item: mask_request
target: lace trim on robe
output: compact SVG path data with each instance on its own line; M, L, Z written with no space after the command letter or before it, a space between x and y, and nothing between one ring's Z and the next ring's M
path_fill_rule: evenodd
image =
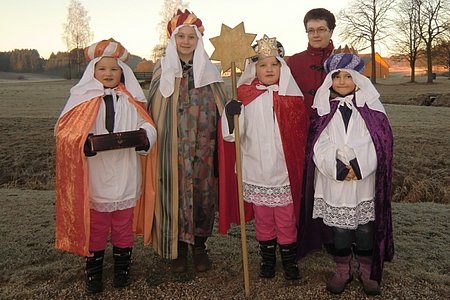
M128 200L115 202L110 202L102 203L90 201L90 208L100 212L112 212L118 210L124 210L135 206L137 200L131 199Z
M352 230L356 229L358 225L366 224L370 221L374 221L375 217L374 200L363 201L354 207L336 207L332 206L327 203L321 198L315 198L314 203L313 218L322 218L324 223L329 226Z
M259 186L243 182L243 196L245 201L257 205L261 206L276 207L286 206L293 203L290 185L283 186L279 187L271 187Z

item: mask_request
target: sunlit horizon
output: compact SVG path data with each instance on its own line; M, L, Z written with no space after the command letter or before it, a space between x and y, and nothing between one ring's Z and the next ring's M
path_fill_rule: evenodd
M276 37L283 45L288 56L307 49L307 38L303 25L303 17L308 10L318 7L324 7L337 15L340 10L346 7L350 0L334 1L325 0L307 1L286 1L281 6L279 1L268 0L242 1L235 0L221 1L208 1L190 0L189 5L189 10L195 13L202 21L205 28L204 37L204 44L207 52L210 56L215 49L208 39L219 35L222 23L233 28L243 21L246 33L256 33L259 40L265 33L270 37ZM1 0L2 16L0 20L0 52L12 51L16 49L36 49L42 58L48 59L52 53L69 51L62 38L63 26L67 19L70 0L54 0L32 1L23 6L23 2ZM94 1L80 1L90 17L90 28L93 33L92 43L105 39L112 38L122 43L130 53L149 60L151 56L153 47L159 43L158 23L161 19L160 14L164 0L143 1L139 0L128 0L125 6L122 1L108 0L98 0ZM344 46L336 34L332 38L336 47ZM383 55L381 47L377 47L376 51Z

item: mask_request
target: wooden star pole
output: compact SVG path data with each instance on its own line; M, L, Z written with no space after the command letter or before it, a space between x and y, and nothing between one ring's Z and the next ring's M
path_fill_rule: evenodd
M210 59L221 61L222 71L226 71L231 68L231 77L232 99L237 99L236 66L243 72L245 65L245 60L250 57L256 54L251 45L257 34L245 33L244 24L242 22L235 27L231 28L222 24L220 36L209 39L215 48L215 49ZM242 250L242 257L244 276L244 285L246 298L250 296L248 261L248 256L245 223L244 205L243 196L242 179L241 156L239 126L239 115L233 115L235 141L236 161L237 184L238 186L239 208Z

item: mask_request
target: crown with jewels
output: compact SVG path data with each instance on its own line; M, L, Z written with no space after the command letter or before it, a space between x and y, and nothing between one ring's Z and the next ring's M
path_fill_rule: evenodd
M258 59L267 58L265 57L275 56L284 57L284 49L281 43L277 41L275 37L271 38L269 38L265 33L263 37L263 38L257 41L257 43L253 47L256 53L256 55L252 57L252 61L257 61Z

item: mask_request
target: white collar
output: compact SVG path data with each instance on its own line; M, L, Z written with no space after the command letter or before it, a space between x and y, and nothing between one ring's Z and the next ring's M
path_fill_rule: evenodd
M332 99L329 101L339 101L338 107L339 106L346 106L350 109L354 108L353 107L353 103L352 101L355 95L351 94L344 97L341 97L339 96Z

